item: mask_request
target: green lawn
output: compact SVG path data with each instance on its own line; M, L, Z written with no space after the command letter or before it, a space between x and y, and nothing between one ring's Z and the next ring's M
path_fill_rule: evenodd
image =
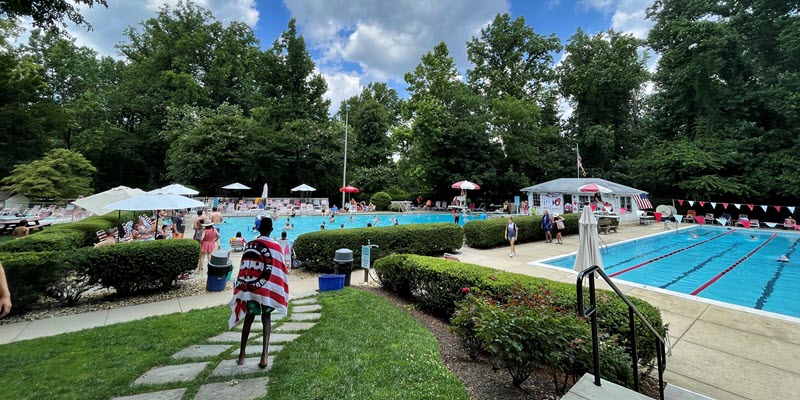
M410 316L384 299L363 291L349 289L341 292L319 295L324 317L318 325L278 353L270 375L269 399L468 399L466 389L442 364L434 337ZM201 344L208 338L226 330L230 310L225 306L181 314L175 314L51 337L20 342L0 346L0 399L108 399L112 397L170 388L188 387L184 399L192 399L202 383L230 380L209 377L211 372L220 360L233 358L228 352L201 360L211 363L195 382L133 389L129 384L152 367L187 362L170 359L172 354L192 344Z

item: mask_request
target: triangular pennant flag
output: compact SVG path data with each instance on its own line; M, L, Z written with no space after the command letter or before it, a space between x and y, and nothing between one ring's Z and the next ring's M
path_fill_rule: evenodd
M710 203L713 209L714 208L715 208L717 203L716 202L712 202Z
M764 205L759 206L762 208L764 212L766 212L768 208L768 206Z
M705 201L699 201L700 206L703 207L705 205Z
M740 209L741 205L742 204L736 204L735 202L734 206L738 209Z
M684 200L680 199L679 199L678 201L679 205L681 205L682 207Z
M691 201L692 200L688 201L688 202L690 206L690 207L694 205L695 201Z
M729 204L727 203L722 203L724 209L727 209Z
M789 206L791 207L787 207L787 208L790 212L791 213L793 214L795 209L795 207L793 206Z
M774 206L773 206L776 210L776 211L780 212L781 206L776 206L778 205Z
M754 205L752 204L747 204L747 205L752 212L754 208Z

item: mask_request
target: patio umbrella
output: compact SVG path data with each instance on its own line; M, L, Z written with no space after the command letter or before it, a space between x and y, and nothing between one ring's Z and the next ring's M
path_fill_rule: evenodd
M252 188L237 182L222 187L222 189L235 190L248 190Z
M155 190L152 192L158 191L166 193L181 195L198 195L199 193L198 191L191 189L180 184L172 184Z
M340 192L345 193L359 193L360 191L360 190L354 187L350 186L346 186L341 188L340 187Z
M127 186L121 186L99 193L73 201L72 204L74 204L98 215L103 215L113 211L105 208L107 205L124 200L143 195L145 192L139 189L126 187Z
M261 197L265 203L268 197L268 185L266 182L263 187L262 193Z
M599 249L600 242L597 227L597 221L589 206L584 206L579 222L579 247L576 256L574 267L576 271L580 272L592 266L597 265L603 268L603 264Z
M202 202L179 195L175 194L167 193L156 190L142 195L113 203L106 206L106 210L144 211L151 210L171 210L202 207L206 206Z
M593 183L581 186L577 189L579 192L606 193L612 193L612 190L604 186L598 185L594 183Z
M291 189L292 192L299 191L303 192L307 192L316 191L316 189L305 184L301 184L301 185Z
M472 182L464 180L465 181L459 181L450 186L455 189L470 190L479 190L480 186Z

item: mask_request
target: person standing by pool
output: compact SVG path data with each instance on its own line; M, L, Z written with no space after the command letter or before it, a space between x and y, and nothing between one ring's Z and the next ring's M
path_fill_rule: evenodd
M220 232L221 225L223 222L223 216L221 212L219 212L217 207L213 207L212 212L209 217L210 217L210 220L213 224L218 233Z
M552 236L551 232L552 226L552 222L549 214L547 210L543 210L543 215L541 221L541 228L545 233L545 243L552 243Z
M270 237L272 230L272 220L264 217L259 226L260 237L246 244L239 270L238 276L234 284L234 293L229 305L233 311L229 321L229 329L232 329L239 320L244 319L242 330L239 355L236 361L238 365L244 364L246 357L246 348L252 324L256 315L261 315L262 331L262 346L259 367L263 369L268 366L268 351L271 332L271 314L276 311L283 315L287 314L289 290L288 281L288 263L284 256L284 250L279 243Z
M515 242L518 236L519 232L519 228L515 223L512 217L509 217L507 226L505 230L505 239L510 242L510 248L511 252L509 257L515 257Z
M456 225L457 224L458 226L459 222L460 216L455 208L453 209L452 209L454 221Z
M210 221L203 222L202 234L200 239L201 253L196 272L197 275L201 275L203 271L203 267L205 264L204 259L208 258L209 262L211 257L211 253L218 248L219 234Z
M553 221L552 226L556 236L557 244L563 244L563 239L561 233L561 231L565 228L564 223L564 218L556 212L553 216Z
M186 222L185 217L186 210L181 209L176 215L174 215L171 217L174 229L173 230L173 239L181 239L184 237L186 226L185 227Z

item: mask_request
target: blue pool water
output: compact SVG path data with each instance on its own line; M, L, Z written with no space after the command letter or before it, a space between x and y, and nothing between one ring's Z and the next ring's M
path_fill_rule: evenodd
M609 247L602 255L606 273L614 278L733 304L800 318L800 254L799 248L800 235L770 231L698 227L641 239ZM573 269L575 255L546 261L549 265ZM780 255L788 255L790 262L778 262ZM693 238L690 233L696 234L698 238Z
M390 217L398 220L400 225L433 223L454 222L452 214L444 213L432 213L418 214L398 213L377 215L379 222L374 221L375 214L352 214L353 221L350 220L351 214L337 216L334 223L328 221L330 217L314 216L281 217L274 221L274 229L271 236L279 238L287 220L294 225L294 229L286 230L287 236L292 242L303 233L319 231L323 221L327 230L340 229L340 225L344 224L344 229L361 228L366 227L367 223L380 227L391 226ZM221 234L221 244L223 248L229 248L229 238L234 236L238 232L242 232L243 236L248 240L254 239L258 234L252 230L256 217L227 217L220 228ZM468 216L461 215L459 223L462 225L469 220L477 219L478 215Z

